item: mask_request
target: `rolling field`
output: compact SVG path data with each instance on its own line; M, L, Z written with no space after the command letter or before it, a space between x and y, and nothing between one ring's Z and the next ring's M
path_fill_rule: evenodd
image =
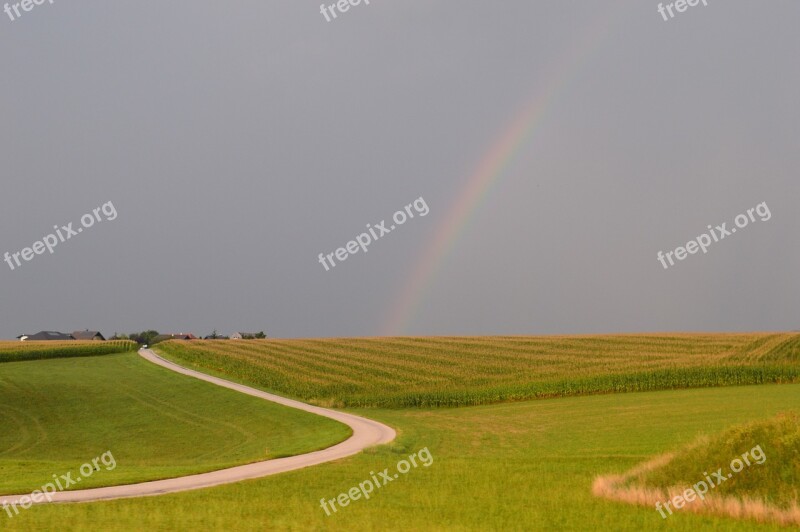
M598 530L639 532L643 530L712 531L787 530L778 526L689 513L677 513L664 521L654 509L608 501L591 495L595 476L626 471L650 457L692 442L701 434L715 435L733 425L770 417L784 410L800 408L800 385L713 388L577 397L449 409L361 410L356 412L400 429L398 442L338 462L245 483L161 497L84 504L35 507L3 524L10 530L42 530L57 526L61 530L235 530L239 531L298 530L426 531L431 530ZM427 446L435 460L430 467L416 469L381 489L369 500L360 499L328 517L320 507L320 498L330 499L371 477L370 473L394 467L398 460Z
M800 410L800 384L738 386L740 382L788 382L796 379L799 338L797 334L731 334L521 338L404 338L344 340L191 341L160 344L158 350L180 363L271 391L331 404L380 404L384 407L348 408L353 413L386 423L398 431L397 441L343 460L258 480L173 495L87 504L38 506L4 523L9 530L67 529L138 530L234 529L239 530L730 530L784 530L777 525L681 511L665 520L655 509L595 497L592 490L596 477L622 474L662 453L683 449L705 434L712 441L734 425L761 421L786 411ZM112 447L129 439L88 426L86 432L70 431L84 441L31 449L24 464L18 455L0 466L11 478L65 447L73 456L53 470L64 471L87 459L78 450ZM416 468L377 491L369 500L356 500L329 516L320 506L320 499L330 500L425 447L434 458L430 467ZM201 384L177 375L163 375L159 368L137 368L170 381L157 396L159 405L183 405ZM177 438L167 446L156 433L138 434L137 444L164 450L178 464L187 452L204 457L216 451L195 449L197 437ZM126 369L115 374L118 381L134 367L145 363L134 355L13 363L0 369L60 363L63 372L74 362L123 363ZM224 419L253 431L269 420L257 417L252 408L238 407ZM62 391L74 402L96 392L96 401L119 393L119 383L104 388L80 387ZM286 444L306 445L319 434L303 434L304 424L290 437L282 427L274 427ZM792 483L783 479L778 487L765 485L739 490L742 495L775 488L781 496L791 498ZM116 454L120 470L126 462L138 473L158 468L139 452L142 467ZM97 427L120 422L111 406L98 413ZM706 449L680 463L684 466L722 454L720 449ZM550 390L538 400L514 401L532 390ZM53 373L32 374L30 369L18 369L30 377L30 387ZM203 415L221 406L218 399L205 397ZM454 400L495 403L453 408ZM80 375L106 375L98 366ZM5 401L19 408L10 392ZM181 453L170 448L183 442Z
M414 338L222 341L167 341L154 349L172 360L200 370L215 372L279 393L324 406L388 408L473 405L507 401L601 393L800 381L800 334L774 334L676 334L599 336Z
M118 465L111 471L103 470L80 484L80 488L103 486L174 477L325 448L349 437L351 429L334 421L271 403L176 374L150 364L134 353L99 357L54 359L3 363L0 369L0 494L24 493L40 487L55 475L75 471L82 464L110 450Z
M96 356L125 352L137 351L138 347L137 343L127 340L114 340L101 342L87 341L30 341L22 342L0 341L0 363L7 362L56 358L62 358Z

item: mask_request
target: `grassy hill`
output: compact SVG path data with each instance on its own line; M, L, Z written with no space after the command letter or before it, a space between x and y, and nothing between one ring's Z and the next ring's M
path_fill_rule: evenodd
M49 481L53 474L65 474L104 452L111 451L118 465L115 469L94 475L78 487L83 488L173 477L325 448L349 437L350 428L331 420L274 404L171 372L145 361L135 353L99 357L59 359L3 363L0 367L0 469L0 493L29 492Z
M742 516L762 521L772 521L786 525L800 525L800 419L796 413L786 413L765 421L758 421L731 428L718 435L702 437L692 444L644 463L625 475L599 479L595 486L596 493L612 499L657 507L663 520L681 511L708 512L725 515Z
M201 370L216 372L280 393L327 406L366 407L404 407L459 406L575 395L800 381L800 334L684 334L524 337L382 338L293 340L217 341L170 341L158 345L156 351L173 360Z

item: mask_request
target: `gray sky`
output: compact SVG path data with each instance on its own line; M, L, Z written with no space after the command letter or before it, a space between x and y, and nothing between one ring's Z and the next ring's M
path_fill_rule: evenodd
M800 210L800 139L799 2L711 0L664 22L654 1L581 1L371 0L326 23L317 3L301 1L53 1L14 19L0 12L0 149L3 191L0 201L0 253L21 251L55 230L111 200L118 213L13 269L0 262L0 338L42 330L99 329L107 334L153 328L164 332L259 331L280 337L404 334L533 334L697 330L783 330L800 328ZM414 299L409 282L431 242L453 213L471 178L528 103L553 90L532 132L466 220L421 296ZM773 218L755 223L665 270L655 256L681 244L765 201ZM327 272L316 257L335 250L421 196L430 209ZM404 296L418 302L402 328L386 329Z

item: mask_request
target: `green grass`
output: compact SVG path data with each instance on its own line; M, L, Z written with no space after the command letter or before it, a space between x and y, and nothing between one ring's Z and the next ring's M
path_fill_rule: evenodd
M337 462L254 481L210 489L160 497L85 504L36 507L3 524L11 530L69 529L114 530L378 530L588 530L633 531L649 530L712 531L786 530L777 527L719 517L680 513L664 521L654 509L606 501L590 494L594 477L611 472L621 473L651 457L695 440L701 434L715 434L733 425L761 419L788 409L800 409L800 385L735 387L591 396L449 409L357 410L359 414L378 419L399 429L398 442ZM321 497L330 499L385 468L394 468L398 460L426 446L435 458L431 467L414 469L399 480L381 488L371 500L358 500L329 518L319 507Z
M0 493L29 492L51 480L53 474L65 474L107 451L111 451L117 463L116 469L97 473L81 483L80 488L120 484L180 476L325 448L345 439L351 434L349 427L324 418L285 407L177 374L154 365L133 353L99 357L59 359L3 363L0 370Z
M597 476L622 473L655 456L689 444L705 433L710 439L734 425L755 422L788 410L800 410L800 384L735 386L740 383L785 382L796 379L798 335L734 334L521 338L404 338L344 340L169 342L158 347L178 362L266 389L327 404L382 404L385 408L350 408L354 413L385 422L399 431L396 442L336 462L262 479L209 489L159 497L75 505L39 506L3 523L11 530L67 529L138 530L146 529L325 530L781 530L777 526L684 512L663 520L656 510L594 497L591 486ZM411 454L427 446L435 461L429 468L419 467L377 491L370 500L358 500L329 517L319 506L320 498L332 499ZM176 390L173 396L157 397L167 404L186 399L186 390ZM451 408L441 406L511 400L521 401ZM64 392L71 398L92 392L92 387ZM563 395L568 397L530 401L520 399ZM253 412L239 409L243 424ZM140 440L152 446L154 436L148 435ZM76 360L105 361L128 356ZM86 440L98 439L93 429Z
M772 383L800 382L800 334L687 334L527 337L393 338L233 341L170 341L158 345L156 350L167 358L200 370L219 373L282 394L325 406L402 408L407 407L460 406L576 395Z
M95 356L134 351L138 350L138 345L134 342L126 340L100 341L36 341L16 342L0 341L0 363L30 360Z
M705 479L705 473L722 469L724 475L733 475L714 489L711 494L720 496L747 497L764 501L783 510L797 504L800 491L800 419L795 413L787 413L771 419L734 427L720 434L709 437L676 452L674 458L664 466L644 473L631 479L632 484L665 489L674 486L690 486ZM742 462L733 466L742 470L737 473L731 468L731 462L736 459ZM748 465L741 456L747 453Z

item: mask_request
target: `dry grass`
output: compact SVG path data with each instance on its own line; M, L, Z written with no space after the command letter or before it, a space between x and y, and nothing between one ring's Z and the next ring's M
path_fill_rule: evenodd
M695 499L691 502L686 501L681 511L689 511L695 513L706 513L731 517L739 519L751 519L764 523L775 523L786 526L800 525L800 506L795 504L786 509L776 507L759 500L707 494L704 500ZM595 496L624 503L655 508L657 502L663 503L683 493L692 486L687 485L672 487L666 490L642 486L626 486L631 474L598 477L593 484L592 491Z

